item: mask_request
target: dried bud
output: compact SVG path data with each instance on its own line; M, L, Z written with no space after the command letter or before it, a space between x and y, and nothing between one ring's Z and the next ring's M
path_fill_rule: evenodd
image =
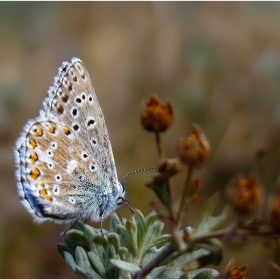
M275 230L280 231L280 195L278 195L274 200L272 203L271 209L269 211L269 222L270 224Z
M238 214L243 215L252 214L258 211L261 205L262 199L262 193L263 193L262 189L257 181L254 177L250 176L246 177L240 176L233 180L227 189L227 196L231 204L234 209Z
M199 167L204 164L209 157L211 150L210 144L205 136L197 125L193 125L190 135L186 138L180 140L178 148L179 152L179 156L182 162L188 165L194 166L195 167Z
M153 95L149 100L147 103L145 108L141 111L140 116L141 122L143 126L147 131L154 132L164 132L171 124L173 120L173 111L171 106L170 103L164 104L166 105L161 105L157 96Z
M170 158L168 159L164 159L159 163L157 172L153 175L150 181L145 184L147 185L145 186L150 187L156 182L164 180L169 180L170 178L183 170L183 166L182 166L180 161L176 158Z
M167 209L171 209L171 205L172 203L170 189L169 179L178 173L182 170L181 162L176 158L172 159L163 159L161 163L159 164L157 172L152 176L151 180L150 180L145 184L148 188L152 189L160 200L167 208Z
M233 258L229 261L229 263L228 264L223 271L220 277L222 279L248 279L248 266L247 264L242 266L237 266L234 264L235 262Z

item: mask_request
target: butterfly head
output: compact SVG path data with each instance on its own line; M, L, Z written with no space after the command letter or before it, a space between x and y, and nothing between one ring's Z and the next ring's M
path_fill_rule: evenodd
M125 198L126 191L125 184L124 182L118 182L119 192L120 190L118 197L117 195L116 203L116 207L118 207L123 204L124 204L130 209L132 213L134 213L134 209L131 206L129 200Z

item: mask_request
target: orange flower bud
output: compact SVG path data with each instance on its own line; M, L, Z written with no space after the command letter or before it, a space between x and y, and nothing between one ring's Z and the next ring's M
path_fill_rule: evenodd
M255 178L251 176L247 177L240 176L235 178L228 187L226 191L227 192L227 196L232 206L237 213L243 215L252 214L258 211L261 205L262 201L262 197L263 191L259 184Z
M229 261L229 263L228 264L223 271L221 275L221 279L248 279L248 265L238 266L234 264L235 262L233 258Z
M272 206L270 210L269 211L269 222L270 224L275 230L280 231L280 195L278 195L274 200L272 203Z
M204 164L209 157L211 150L210 144L205 136L197 125L193 125L190 135L186 138L180 140L178 148L179 154L179 156L182 162L188 165L199 167Z
M173 120L173 111L170 103L164 104L166 105L161 105L157 96L153 95L149 100L147 103L145 108L141 111L140 116L141 122L143 126L147 131L154 132L164 132L171 124Z

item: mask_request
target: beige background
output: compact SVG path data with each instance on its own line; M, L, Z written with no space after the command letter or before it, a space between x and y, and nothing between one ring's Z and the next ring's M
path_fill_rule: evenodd
M55 278L78 277L66 266L54 246L63 239L58 235L68 226L49 223L34 225L20 202L16 193L12 147L27 120L38 115L41 104L61 62L77 56L83 60L90 74L104 114L110 135L119 177L132 170L156 165L158 160L153 136L142 129L139 122L140 106L150 94L157 93L162 100L172 102L175 114L175 124L163 136L165 154L171 157L176 156L176 141L188 133L193 120L203 128L213 148L212 160L195 176L201 179L200 200L190 208L186 220L186 225L193 225L199 210L207 198L218 190L222 193L221 207L226 203L223 198L223 188L237 174L254 172L259 175L254 152L264 146L268 151L267 176L269 180L263 182L272 194L279 171L280 145L280 3L224 2L219 3L203 2L180 2L76 3L30 3L0 2L0 240L0 278ZM235 257L237 264L250 263L250 277L259 278L280 277L265 261L272 259L279 263L279 247L276 242L266 242L264 247L262 240L254 239L243 245L225 243L226 253L219 270L225 266L231 256ZM151 191L143 186L150 175L149 171L129 177L126 181L128 197L133 205L147 214L151 209L149 203L155 199ZM184 173L174 181L174 193L183 181ZM130 214L128 210L121 206L121 214L128 218Z

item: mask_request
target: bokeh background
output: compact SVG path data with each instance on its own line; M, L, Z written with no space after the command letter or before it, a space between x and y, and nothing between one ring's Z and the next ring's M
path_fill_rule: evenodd
M158 160L153 136L142 129L139 120L139 110L150 94L156 94L165 102L172 102L175 114L175 123L163 136L164 151L168 157L176 156L176 144L178 139L188 133L192 122L196 122L205 132L212 146L213 152L208 164L195 175L202 181L199 193L201 199L189 209L186 219L186 225L192 225L206 199L217 191L221 192L221 208L226 204L223 193L224 188L233 177L239 174L264 173L267 181L263 183L273 194L279 171L280 154L280 3L276 2L78 2L0 2L0 226L0 278L77 278L66 265L56 250L55 245L63 240L59 234L68 226L49 223L38 225L33 223L18 199L14 176L13 144L27 120L38 115L41 104L61 62L76 56L83 60L90 74L106 119L119 176L133 170L156 165ZM216 269L221 270L233 255L237 264L249 263L249 278L275 278L280 276L267 262L268 258L280 264L278 241L264 242L256 237L243 244L232 244L224 241L225 253L223 262ZM151 209L150 202L156 198L144 185L152 173L144 172L127 178L127 195L133 206L147 214ZM260 169L255 154L260 149L266 149L267 156ZM180 174L175 181L174 194L183 182L185 174ZM121 214L128 218L131 212L121 206Z

